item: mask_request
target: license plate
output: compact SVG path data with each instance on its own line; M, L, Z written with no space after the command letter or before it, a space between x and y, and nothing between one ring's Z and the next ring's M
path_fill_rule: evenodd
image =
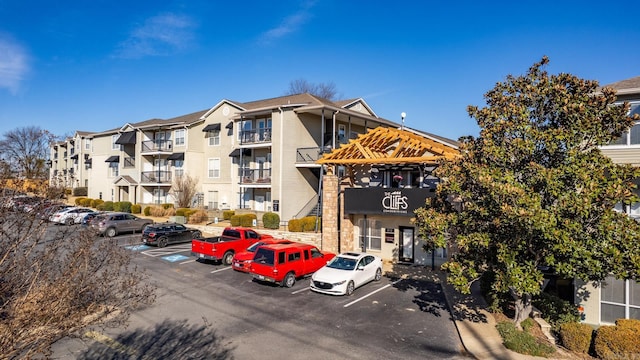
M205 255L203 254L199 254L199 255L200 258L204 258Z
M233 266L237 267L241 267L242 266L238 263L234 263Z
M266 278L262 275L257 275L257 277L259 280L263 280Z

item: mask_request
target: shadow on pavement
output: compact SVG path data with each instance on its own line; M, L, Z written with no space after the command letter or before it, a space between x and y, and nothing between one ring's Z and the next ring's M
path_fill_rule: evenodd
M233 358L231 349L226 348L222 343L222 337L218 336L208 325L199 326L186 324L186 320L180 321L166 320L152 328L144 329L140 328L123 333L115 338L111 338L95 332L84 334L96 341L86 350L76 358L81 360L98 359L214 359L221 360Z

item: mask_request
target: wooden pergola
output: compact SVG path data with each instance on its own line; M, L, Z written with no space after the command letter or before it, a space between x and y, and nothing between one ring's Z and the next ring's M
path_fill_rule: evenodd
M448 145L443 141L439 141L410 131L393 128L377 127L361 135L329 153L322 156L316 163L327 165L343 165L347 166L362 165L407 164L437 165L442 160L452 159L460 155L456 145Z

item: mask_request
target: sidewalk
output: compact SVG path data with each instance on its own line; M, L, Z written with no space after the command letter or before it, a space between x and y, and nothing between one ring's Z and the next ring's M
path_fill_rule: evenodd
M526 360L571 359L570 355L558 350L554 357L546 358L520 354L505 348L502 339L495 326L496 322L492 314L486 310L487 305L480 293L479 285L475 282L470 295L461 294L446 282L446 274L438 270L432 271L427 267L394 265L399 272L404 272L404 276L424 278L429 278L440 283L448 306L463 345L468 354L479 360L491 359L502 360Z

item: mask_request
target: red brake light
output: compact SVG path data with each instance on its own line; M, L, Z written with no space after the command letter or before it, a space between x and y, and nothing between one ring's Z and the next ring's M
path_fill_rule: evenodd
M156 234L152 232L147 235L152 238L156 236Z

